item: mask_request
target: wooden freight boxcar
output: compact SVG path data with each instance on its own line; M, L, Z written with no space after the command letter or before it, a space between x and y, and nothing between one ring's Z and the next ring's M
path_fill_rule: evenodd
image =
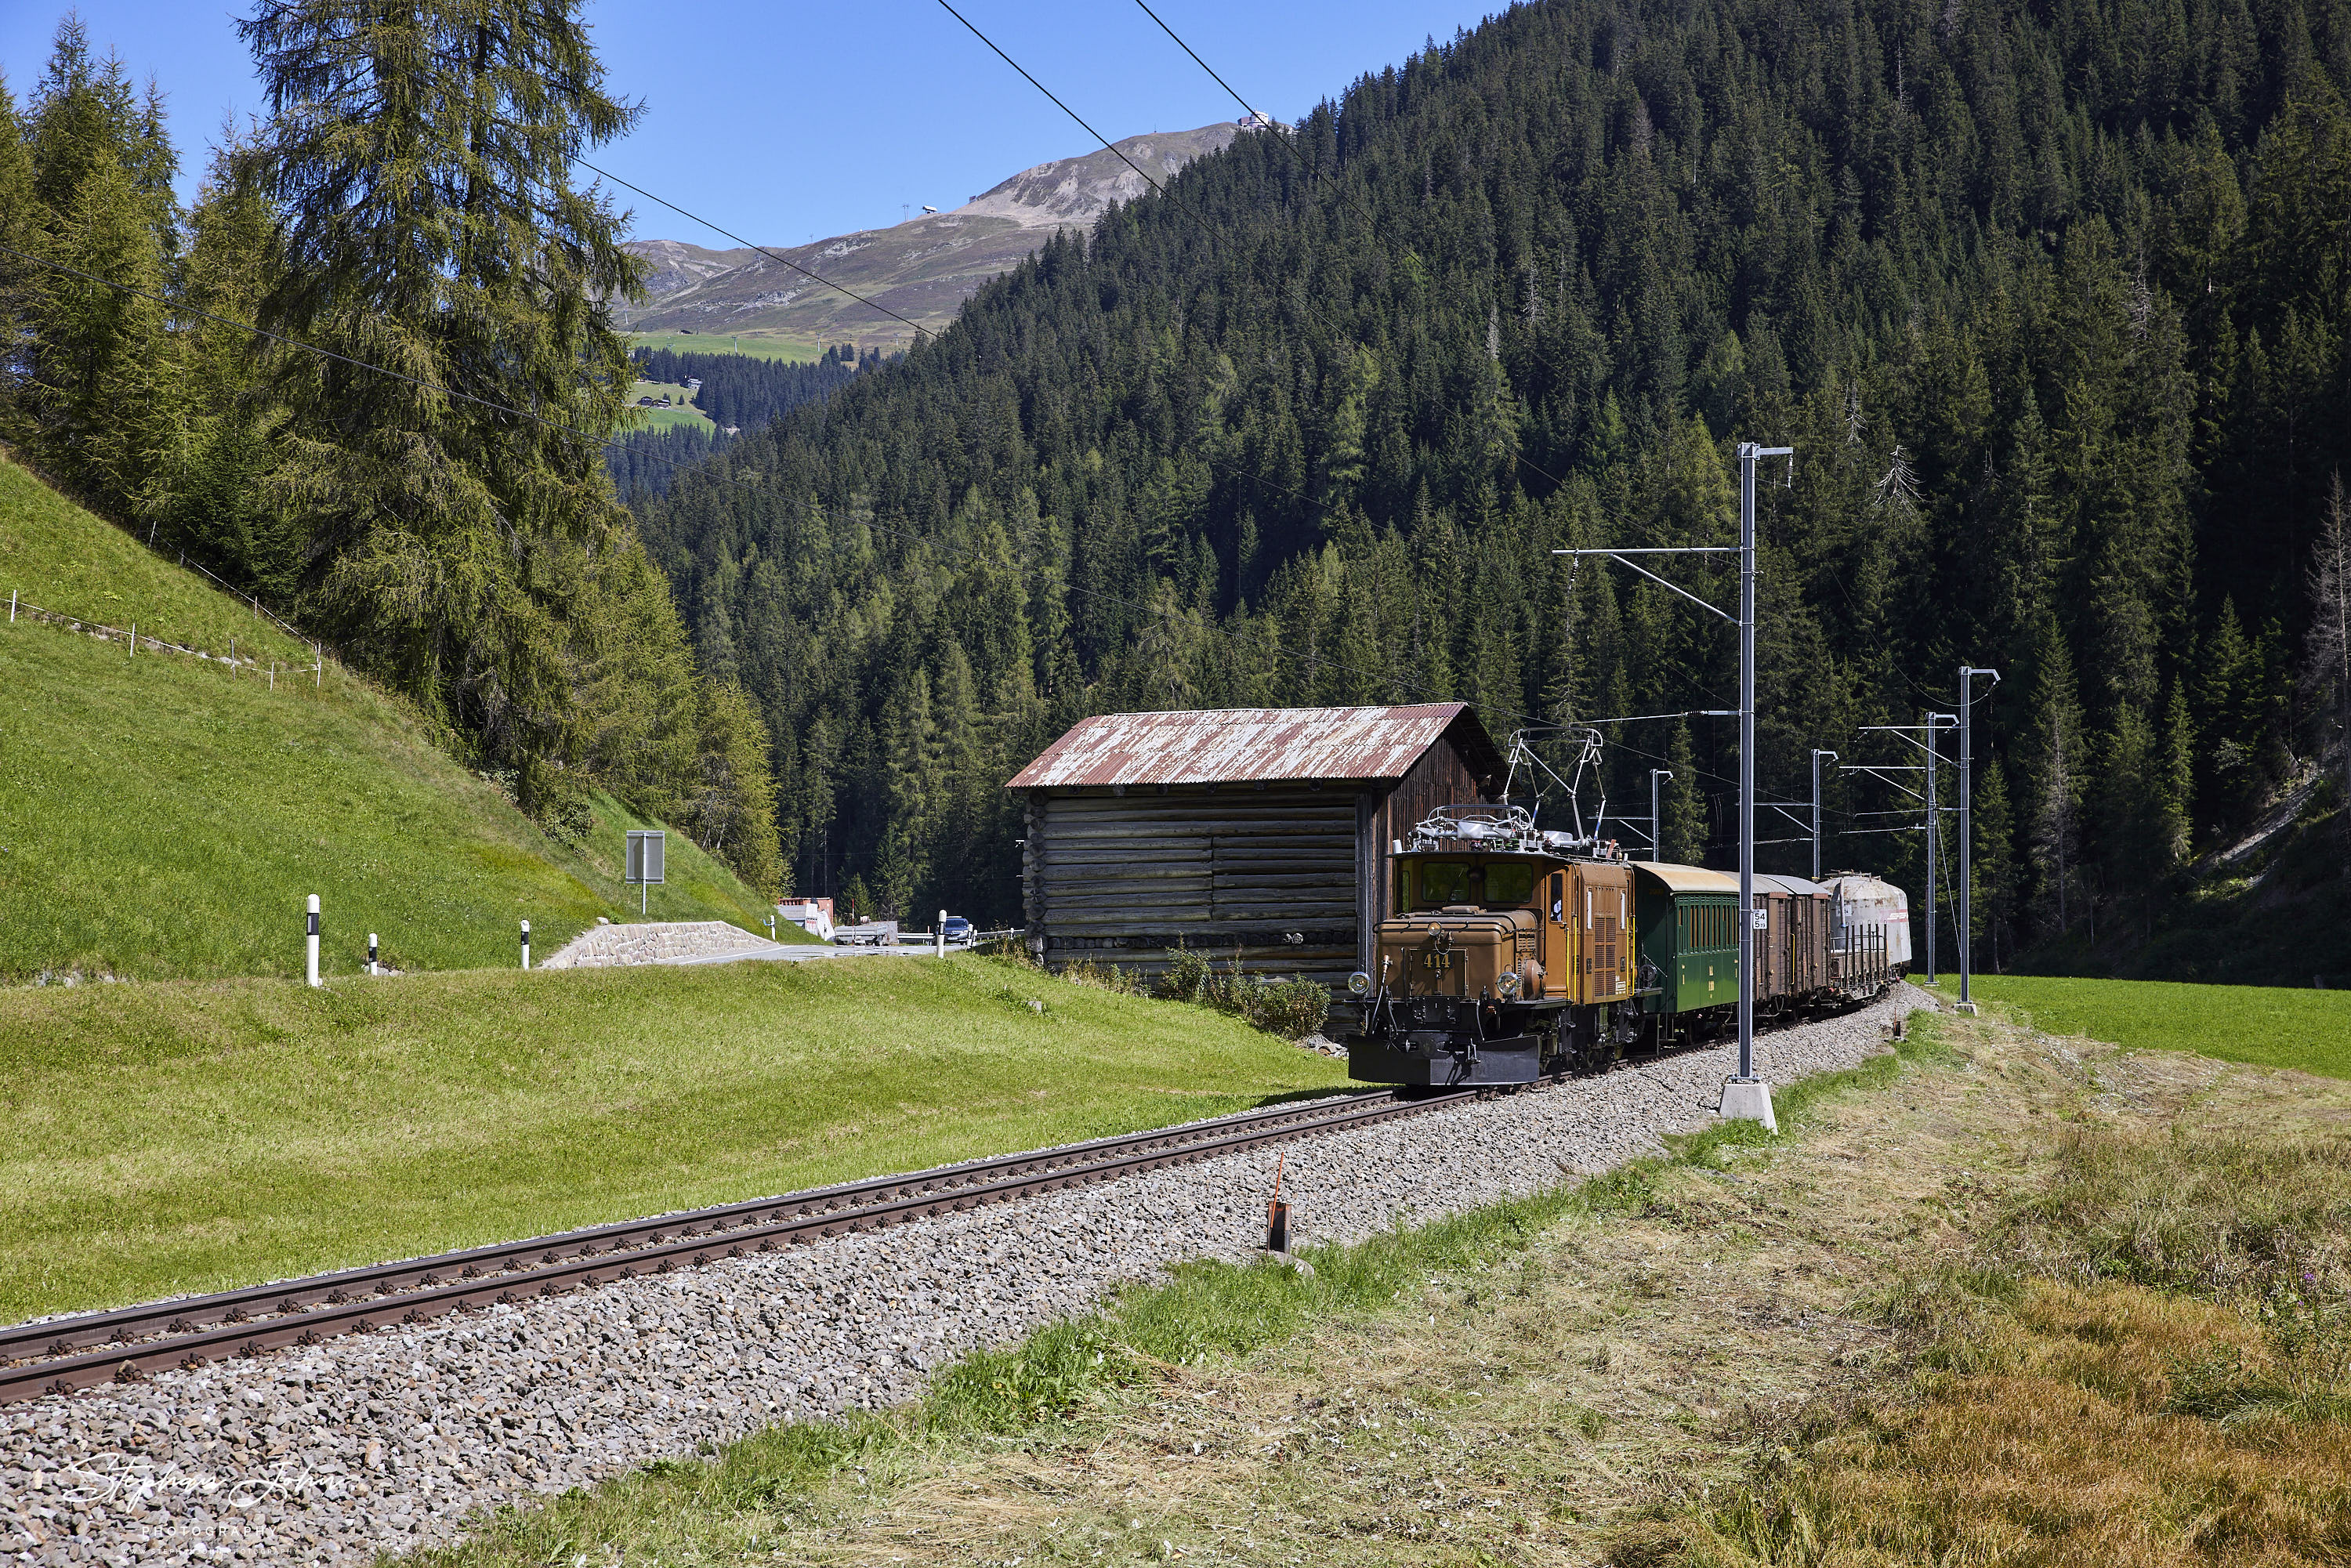
M1760 934L1756 1003L1760 1014L1776 1015L1812 1006L1824 999L1831 988L1830 946L1834 908L1834 896L1826 887L1797 877L1759 873L1753 879L1757 904L1766 911L1767 925Z

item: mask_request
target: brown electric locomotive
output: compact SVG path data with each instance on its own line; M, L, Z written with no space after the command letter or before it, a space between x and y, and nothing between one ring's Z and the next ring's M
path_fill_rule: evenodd
M1347 1042L1352 1079L1433 1088L1516 1084L1551 1073L1602 1066L1638 1035L1632 870L1613 849L1562 833L1537 831L1523 810L1508 807L1447 807L1416 833L1411 852L1395 857L1395 915L1375 926L1371 970L1352 976L1347 997L1333 1004L1331 1023Z

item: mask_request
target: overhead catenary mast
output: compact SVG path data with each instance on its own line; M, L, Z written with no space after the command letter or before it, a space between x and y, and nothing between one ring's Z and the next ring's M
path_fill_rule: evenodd
M1972 766L1971 732L1972 677L1988 674L1996 685L2000 679L1998 671L1962 664L1959 668L1959 698L1960 773L1959 911L1956 935L1959 947L1959 1006L1973 1010L1970 989L1971 961L1971 817Z
M1823 757L1834 762L1840 759L1836 751L1815 748L1811 753L1812 791L1812 844L1811 871L1812 880L1818 882L1822 874L1822 793L1821 763Z
M1552 550L1554 556L1606 556L1713 614L1734 622L1740 632L1740 692L1739 708L1727 712L1707 709L1704 716L1735 716L1740 725L1739 883L1738 1073L1725 1083L1719 1113L1726 1119L1756 1120L1776 1132L1769 1083L1755 1075L1753 1056L1754 937L1758 911L1754 898L1755 804L1756 616L1755 467L1762 457L1792 456L1793 447L1767 447L1743 441L1737 448L1740 474L1739 543L1734 546L1653 547ZM1740 560L1740 609L1734 617L1629 559L1636 555L1736 554Z

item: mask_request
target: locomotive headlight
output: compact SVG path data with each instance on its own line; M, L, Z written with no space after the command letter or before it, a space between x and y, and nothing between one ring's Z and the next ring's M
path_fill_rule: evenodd
M1348 993L1358 998L1368 995L1372 988L1371 977L1366 973L1358 971L1350 975L1346 983Z
M1522 977L1515 970L1503 972L1498 978L1496 985L1497 995L1504 1001L1515 1000L1520 997L1522 987Z

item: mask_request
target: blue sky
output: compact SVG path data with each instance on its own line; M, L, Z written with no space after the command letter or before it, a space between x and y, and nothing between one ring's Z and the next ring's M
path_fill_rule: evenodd
M632 138L591 156L616 173L760 243L787 243L899 221L906 204L952 207L1024 166L1092 149L1083 132L931 0L853 0L844 5L751 4L749 0L590 0L589 14L615 90L646 102L646 117ZM1154 9L1255 106L1292 120L1364 70L1399 62L1432 36L1475 25L1496 5L1386 0L1153 0ZM1238 115L1231 100L1129 0L1019 4L1010 0L956 0L957 8L1105 136L1185 129ZM198 0L84 0L78 7L99 50L118 53L136 78L162 85L190 190L225 118L251 116L264 106L233 24L243 9ZM11 0L0 8L0 69L20 104L39 76L61 6ZM726 246L728 242L631 196L635 235Z

